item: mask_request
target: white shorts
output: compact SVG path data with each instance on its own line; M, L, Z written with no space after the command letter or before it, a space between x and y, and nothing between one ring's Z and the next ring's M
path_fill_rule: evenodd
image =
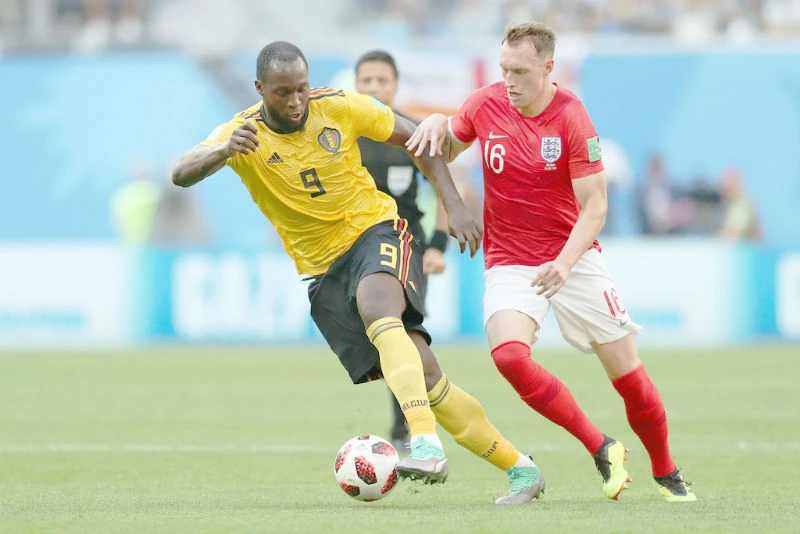
M590 248L580 259L572 269L564 286L550 299L537 294L538 289L529 284L537 276L538 267L511 265L494 266L485 272L484 327L493 314L502 310L517 310L531 317L536 323L538 332L551 305L564 339L578 350L588 353L593 352L591 343L605 344L618 340L631 333L637 334L642 328L631 320L615 289L613 281L607 272L599 251ZM533 340L537 339L536 331Z

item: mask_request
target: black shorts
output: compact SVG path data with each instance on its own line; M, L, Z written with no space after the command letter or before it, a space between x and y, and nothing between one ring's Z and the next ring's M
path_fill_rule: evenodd
M314 278L308 288L312 318L348 373L355 384L367 382L382 377L377 349L368 339L365 326L358 311L356 299L358 284L363 277L379 272L389 273L398 278L405 288L406 308L401 318L407 331L420 333L430 345L431 337L422 325L424 308L422 297L417 291L417 284L422 278L422 249L418 242L405 230L407 224L404 218L377 224L367 229L347 251L331 265L327 272Z
M418 221L415 222L409 221L409 228L419 246L420 244L421 252L420 257L422 257L427 248L426 238L420 222ZM426 306L426 300L428 284L428 275L422 274L416 285L416 289L421 298L423 307L421 310L423 315L427 315Z

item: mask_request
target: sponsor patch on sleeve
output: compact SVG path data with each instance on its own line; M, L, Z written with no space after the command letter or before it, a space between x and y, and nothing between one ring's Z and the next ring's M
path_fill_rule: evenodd
M589 159L589 162L594 162L601 159L601 150L599 142L599 138L597 136L587 139L587 143Z

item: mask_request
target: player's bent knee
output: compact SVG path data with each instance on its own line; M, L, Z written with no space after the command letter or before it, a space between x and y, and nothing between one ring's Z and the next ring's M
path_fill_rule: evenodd
M505 375L507 370L509 371L517 366L519 362L530 358L530 346L520 341L509 341L499 345L492 350L491 355L495 365L501 373Z

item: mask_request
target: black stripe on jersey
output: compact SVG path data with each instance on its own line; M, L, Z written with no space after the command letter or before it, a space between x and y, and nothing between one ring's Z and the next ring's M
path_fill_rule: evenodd
M252 112L250 113L242 112L238 115L242 118L246 119L250 119L252 118L258 120L262 118L263 104L261 108L257 111Z

